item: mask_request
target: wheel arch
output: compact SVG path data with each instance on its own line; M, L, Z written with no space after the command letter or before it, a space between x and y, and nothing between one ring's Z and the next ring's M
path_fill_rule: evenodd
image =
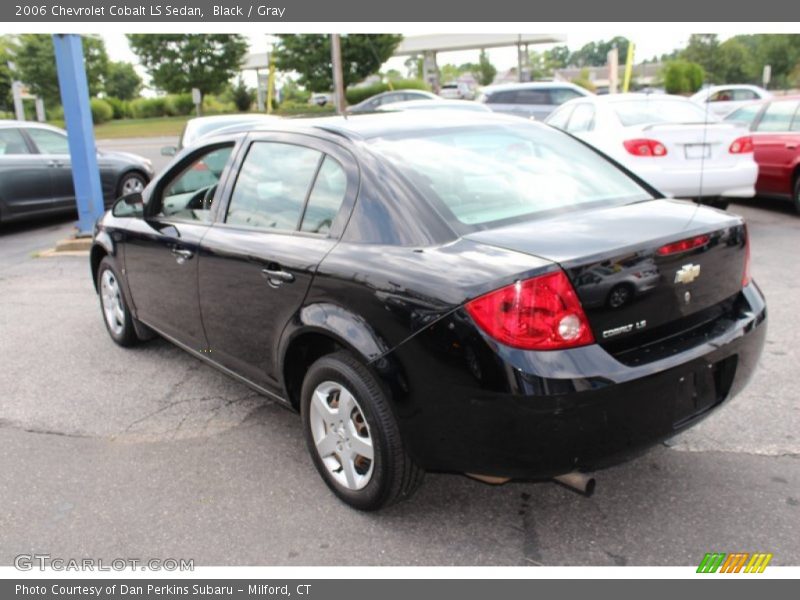
M104 257L109 256L115 257L117 253L114 243L110 235L106 232L101 230L97 234L90 250L90 265L93 284L97 292L97 276L100 263Z
M390 387L394 387L391 381L398 368L386 356L390 348L362 317L340 306L326 303L321 303L307 306L301 309L296 320L286 328L280 342L278 355L280 359L279 370L283 378L284 390L289 401L295 408L299 408L300 391L305 373L313 362L326 355L341 350L347 350L353 353L385 383Z

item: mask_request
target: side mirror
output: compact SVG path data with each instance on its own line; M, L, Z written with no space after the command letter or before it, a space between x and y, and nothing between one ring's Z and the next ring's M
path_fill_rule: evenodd
M160 153L164 156L175 156L177 153L177 147L175 146L164 146L163 148L162 146Z
M112 213L113 217L142 218L143 214L144 204L142 194L138 192L136 192L123 196L116 201L112 207Z

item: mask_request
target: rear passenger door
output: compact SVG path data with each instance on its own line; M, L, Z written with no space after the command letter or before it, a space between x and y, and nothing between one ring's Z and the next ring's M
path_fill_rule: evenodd
M343 230L358 188L358 170L355 160L349 152L334 143L299 134L267 133L248 137L246 151L239 154L238 163L224 193L225 203L216 222L203 239L199 273L200 306L211 359L270 391L281 392L281 380L276 353L280 337L287 323L301 307L318 265L336 243Z
M49 165L33 152L19 128L0 128L0 213L0 217L11 217L53 209L52 192L50 181Z
M800 102L793 100L774 100L766 108L755 125L753 133L754 157L759 166L759 175L756 186L758 193L779 194L791 194L792 173L800 152L800 118L797 113Z

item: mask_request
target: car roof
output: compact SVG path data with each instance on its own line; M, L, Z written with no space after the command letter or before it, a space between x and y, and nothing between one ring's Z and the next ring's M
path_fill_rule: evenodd
M226 135L263 131L273 131L302 133L327 132L352 140L362 140L399 133L426 130L447 129L480 125L523 125L534 122L513 116L492 112L460 111L459 110L447 111L447 118L443 120L441 110L414 110L410 111L385 112L350 115L346 117L338 116L311 118L282 119L272 123L253 123L245 124L240 128L231 127L226 130ZM206 139L211 139L215 135L211 134Z
M490 92L511 90L518 89L528 89L537 90L542 89L563 88L576 89L584 92L590 94L587 90L570 82L556 81L550 81L546 82L513 82L486 86L482 88L482 92Z
M0 128L17 128L21 127L46 129L63 133L64 130L46 123L42 123L34 121L8 120L0 120Z
M493 112L485 104L466 100L450 100L440 99L415 100L398 102L385 105L378 108L378 110L383 111L402 110L406 109L413 110L438 110L442 111L447 110L471 110L474 112Z
M574 99L570 102L591 101L598 103L611 103L629 101L667 101L690 102L692 101L686 97L668 94L629 93L624 93L620 94L615 94L601 95L583 99Z

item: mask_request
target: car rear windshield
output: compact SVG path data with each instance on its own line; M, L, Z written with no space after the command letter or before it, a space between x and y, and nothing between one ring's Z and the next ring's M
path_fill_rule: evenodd
M717 118L698 105L690 101L655 99L617 101L610 105L624 127L657 123L694 123L710 121L717 121Z
M520 123L445 129L375 138L371 140L372 147L404 174L447 220L456 221L469 229L479 229L596 203L624 203L648 199L653 197L634 180L596 152L562 132L520 120Z

